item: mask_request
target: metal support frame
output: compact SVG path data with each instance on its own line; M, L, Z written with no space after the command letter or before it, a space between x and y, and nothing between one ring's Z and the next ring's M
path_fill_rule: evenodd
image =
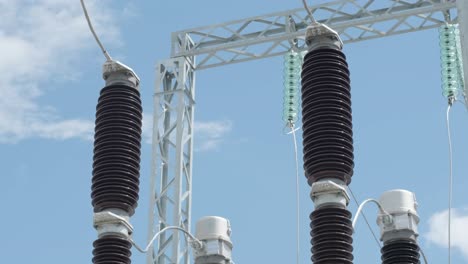
M193 60L182 57L164 61L158 64L157 73L156 92L154 96L153 141L153 150L151 180L150 216L148 240L157 232L168 226L178 226L190 232L191 214L192 170L193 128L195 85L195 77L192 65ZM147 257L147 264L179 263L188 264L190 259L188 243L179 232L161 234L157 244L157 250L149 250ZM154 230L157 225L159 230ZM154 221L158 218L158 224Z
M190 230L191 185L192 177L194 90L195 70L198 70L281 55L290 50L297 40L297 50L307 50L304 38L306 28L309 24L307 12L302 8L176 32L172 33L172 44L171 59L160 62L157 69L156 93L154 98L153 153L152 159L149 239L157 231L167 226L174 225ZM356 42L439 27L445 23L444 13L452 12L452 22L460 19L463 51L468 51L468 10L466 1L444 0L338 0L310 7L317 21L328 25L339 33L344 43ZM153 251L148 252L147 264L189 264L188 244L176 233L161 236ZM464 52L465 79L468 79L468 52ZM459 19L456 14L457 6L461 14Z
M281 55L287 52L291 47L289 40L294 39L300 39L298 46L300 50L307 50L303 40L306 27L310 24L307 13L303 8L286 11L213 25L175 32L172 35L172 57L187 56L198 56L196 69L204 69L234 63ZM339 33L344 43L354 42L417 31L437 27L445 23L442 11L447 11L456 7L455 1L439 0L340 0L311 7L313 13L318 22L325 23ZM186 42L186 38L193 40L195 44L192 48L180 44Z

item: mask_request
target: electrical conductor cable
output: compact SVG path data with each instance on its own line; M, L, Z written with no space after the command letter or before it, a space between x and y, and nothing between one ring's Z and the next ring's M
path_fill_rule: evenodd
M193 246L194 244L197 249L201 249L203 247L203 243L192 235L191 233L187 231L180 227L174 226L169 226L164 228L155 234L151 240L145 248L143 249L137 245L135 241L131 238L130 241L140 253L147 253L150 248L153 244L156 239L157 238L163 233L169 230L177 230L182 232L188 236L191 240L191 244L193 241Z
M306 0L302 0L304 7L309 15L310 19L312 23L317 23L317 22L314 17L312 13L307 4Z
M381 213L390 216L390 214L384 210L379 201L378 201L374 199L367 199L363 201L359 206L355 216L352 222L352 224L353 230L354 230L357 220L363 209L366 204L371 202L376 204L378 207Z
M379 249L383 247L382 246L377 237L368 220L364 212L362 212L362 214L367 226L371 233L376 243L379 248ZM359 208L360 203L359 203L350 186L348 186L348 190L349 190L352 196L354 201L355 201L357 207L358 206Z
M82 8L86 18L89 28L93 35L96 41L100 48L107 60L108 61L112 61L112 59L103 45L99 39L94 29L89 16L84 0L80 0Z
M426 264L428 264L428 261L424 252L421 247L420 249L419 247L419 251L420 251L422 256L425 263Z
M296 236L297 242L296 240L297 252L297 264L299 264L300 260L300 205L299 184L299 172L298 157L297 142L296 133L296 129L294 129L294 123L290 122L289 126L290 126L291 131L290 133L292 134L294 143L295 160L296 172L296 225L297 223L296 232Z
M453 157L452 142L451 138L450 119L449 120L450 114L450 110L452 105L454 101L453 98L449 99L449 103L446 114L446 120L448 137L449 155L449 181L448 214L448 264L452 263L451 262L451 216L452 204L453 182Z

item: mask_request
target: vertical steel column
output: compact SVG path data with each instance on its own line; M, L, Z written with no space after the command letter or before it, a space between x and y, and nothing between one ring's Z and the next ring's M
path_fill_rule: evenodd
M179 226L190 232L191 211L193 132L195 77L194 69L192 65L193 58L178 57L158 63L157 70L156 91L154 97L153 134L152 151L150 213L149 214L150 219L148 240L158 231L168 226ZM188 243L178 231L160 235L154 250L149 251L147 255L147 264L188 264L190 259Z
M462 57L464 70L465 90L465 99L468 103L468 89L467 85L468 79L468 2L465 0L457 0L458 15L460 35L461 41Z

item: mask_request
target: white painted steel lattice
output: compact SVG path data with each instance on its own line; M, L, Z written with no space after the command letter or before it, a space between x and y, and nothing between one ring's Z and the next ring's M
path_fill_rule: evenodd
M198 55L196 69L203 69L233 63L246 61L275 56L283 54L291 48L290 40L299 38L299 50L305 50L303 38L305 34L305 29L310 23L307 13L303 8L291 10L214 25L174 32L172 36L172 57ZM320 22L328 25L339 33L345 43L355 42L438 27L445 22L441 11L446 11L456 7L455 1L433 0L409 0L405 1L389 0L339 0L317 6L311 7L315 18ZM187 37L196 44L192 48L184 45Z
M156 92L154 98L153 151L151 181L150 218L148 239L151 239L154 233L168 226L177 226L190 231L191 189L193 135L194 99L194 72L190 62L184 57L163 61L157 68L157 75ZM148 251L147 263L181 263L188 264L190 256L188 243L179 232L166 232L160 236L155 250ZM158 230L154 230L157 226Z
M153 139L153 154L151 178L150 230L149 237L166 226L175 225L190 231L190 220L193 142L194 71L219 66L270 57L284 54L293 47L297 50L305 50L304 36L309 20L303 8L291 10L224 23L175 32L172 35L172 48L171 59L160 62L157 68ZM355 42L440 27L448 19L454 22L460 20L461 26L462 48L465 52L468 42L468 5L465 1L443 0L339 0L317 6L310 6L318 22L325 23L340 33L342 40L346 43ZM160 237L154 251L148 253L147 264L189 264L188 244L178 233L169 233ZM468 69L468 51L463 54L465 69ZM468 81L468 70L465 75Z

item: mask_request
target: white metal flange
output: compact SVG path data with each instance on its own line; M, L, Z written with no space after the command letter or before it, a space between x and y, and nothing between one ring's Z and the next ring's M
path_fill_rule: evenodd
M332 180L321 180L312 184L312 188L310 196L313 201L316 208L318 208L322 206L327 205L337 204L346 207L349 203L350 198L346 190L346 186L343 182L338 183Z
M338 33L334 30L324 24L318 23L313 23L306 28L305 40L309 50L313 50L322 47L332 47L336 48L340 50L343 48L343 43Z
M134 86L138 88L140 81L140 79L133 69L126 65L118 61L110 60L112 61L107 61L103 64L103 68L102 70L103 74L103 78L106 82L107 85L120 82L130 82Z
M133 228L129 221L129 216L125 213L120 212L115 212L108 210L96 213L94 213L93 220L93 225L98 233L98 237L102 236L109 233L115 233L123 235L127 237L133 233Z

